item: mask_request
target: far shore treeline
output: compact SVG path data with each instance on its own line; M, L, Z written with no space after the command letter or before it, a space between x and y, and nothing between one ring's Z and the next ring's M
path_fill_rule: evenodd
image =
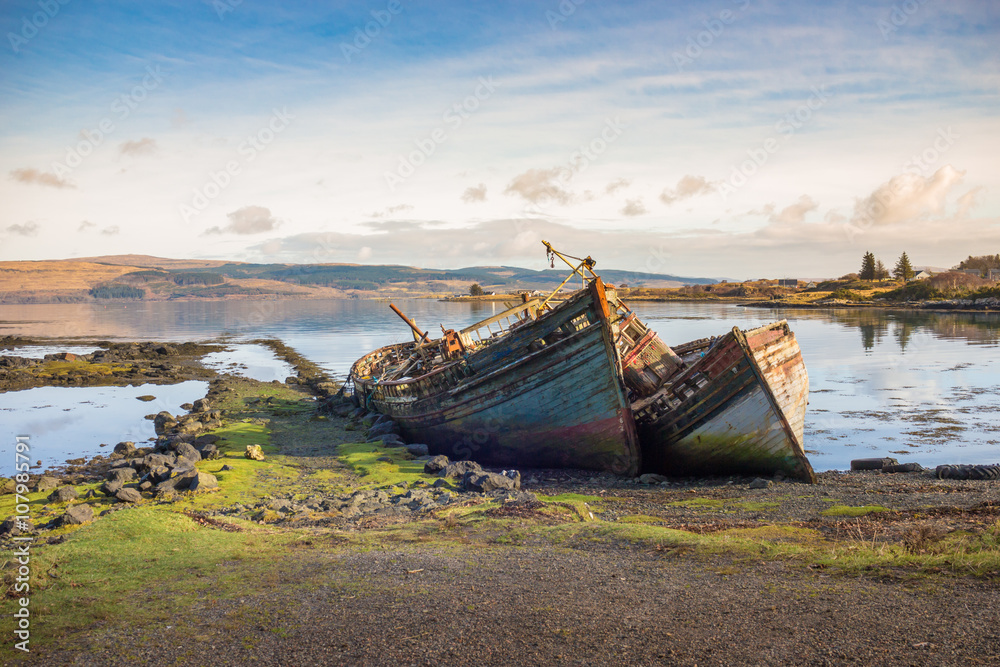
M521 292L550 291L561 285L567 274L559 269L538 271L516 267L470 267L448 271L396 265L319 264L312 265L256 264L207 260L178 260L132 255L83 259L28 262L0 262L0 304L37 303L74 303L140 300L154 301L204 299L303 298L395 298L412 297L486 299L500 300ZM881 302L889 303L1000 298L1000 254L967 257L949 270L932 269L913 262L905 251L893 260L891 271L883 260L870 251L863 253L859 270L833 279L815 281L792 278L765 278L740 282L606 269L599 272L606 282L614 285L631 300L695 300L768 301L821 305L829 301L852 303ZM571 281L565 289L574 289L579 281Z

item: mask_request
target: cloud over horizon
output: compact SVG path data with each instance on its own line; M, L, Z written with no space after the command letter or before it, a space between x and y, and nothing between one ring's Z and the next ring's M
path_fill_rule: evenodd
M119 151L121 155L138 156L151 155L156 153L158 149L157 143L153 138L145 137L139 140L129 140L124 142L119 145Z
M485 183L481 183L476 186L471 186L467 188L461 197L461 199L467 203L482 202L486 201L486 195L487 189Z
M282 223L273 216L268 208L260 206L250 205L227 214L230 222L226 227L222 228L215 226L208 229L204 232L205 235L220 234L252 235L272 231Z
M45 172L32 168L20 168L10 171L10 178L15 181L27 184L35 184L50 187L61 188L77 188L73 184L53 174Z
M530 169L514 177L507 186L504 193L510 195L516 195L533 204L542 204L551 200L564 205L571 202L573 198L572 194L563 187L563 183L568 181L568 169L561 167L554 167L549 169Z
M707 194L716 190L716 185L710 182L704 176L684 175L679 181L676 187L672 189L666 188L660 193L660 199L664 204L670 205L679 201L700 195Z
M13 224L7 227L5 231L10 234L27 237L37 236L40 228L38 224L32 221L21 224Z
M966 172L957 170L950 164L946 164L926 178L911 172L907 172L896 176L881 185L868 196L856 202L852 223L860 225L884 225L913 220L924 219L933 214L941 214L944 210L947 195L962 182Z

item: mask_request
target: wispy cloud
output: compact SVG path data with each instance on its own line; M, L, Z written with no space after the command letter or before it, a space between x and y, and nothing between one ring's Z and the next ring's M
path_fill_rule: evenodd
M242 235L249 235L273 231L281 224L279 220L273 216L268 208L254 205L244 207L228 214L230 222L226 227L222 228L215 226L206 230L204 234L221 234L228 233Z
M100 233L105 236L112 236L120 234L120 229L118 225L112 225L102 229Z
M962 181L965 174L949 164L942 167L927 178L909 172L898 175L881 185L872 194L856 202L852 223L865 225L882 225L925 218L930 215L943 213L947 194Z
M461 199L467 203L483 202L486 201L486 196L487 188L485 184L481 183L477 186L471 186L467 188L461 197Z
M94 223L86 220L83 220L78 227L77 232L85 232L98 226Z
M75 188L76 186L69 182L53 174L45 172L32 168L19 168L11 171L10 176L12 180L27 184L34 184L51 187L60 188Z
M151 155L157 152L158 148L157 143L153 138L145 137L139 140L128 140L119 145L119 154L133 156L140 156Z
M648 212L641 199L632 199L626 200L626 204L621 210L622 214L629 217L639 216Z
M7 227L5 231L10 234L27 237L32 237L37 236L40 228L35 222L30 221L23 224L13 224Z
M803 223L807 214L818 209L819 204L807 195L802 195L797 202L784 208L780 212L774 213L773 207L768 219L773 222L789 224Z
M607 184L605 188L605 193L611 195L615 194L619 190L628 187L632 182L624 178L620 178Z
M716 189L716 185L702 176L688 175L684 175L680 180L675 188L665 188L660 195L660 198L665 204L670 205L676 202L696 196L710 193Z
M375 211L369 214L368 217L379 218L390 216L405 211L413 210L414 206L407 204L401 204L392 206L380 211Z
M563 187L562 183L565 179L566 169L559 167L548 169L530 169L516 176L508 185L504 193L510 195L517 195L532 203L537 204L550 200L563 204L568 204L572 199L572 194Z

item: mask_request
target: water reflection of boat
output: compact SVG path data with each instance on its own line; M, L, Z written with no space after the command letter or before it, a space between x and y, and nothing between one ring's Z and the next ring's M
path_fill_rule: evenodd
M573 467L610 470L621 475L634 475L639 471L640 453L612 333L608 300L599 277L558 305L548 303L549 299L530 299L458 332L448 329L440 339L431 339L411 322L417 341L380 348L356 361L351 370L356 395L366 406L394 418L406 438L427 444L432 452L499 466Z

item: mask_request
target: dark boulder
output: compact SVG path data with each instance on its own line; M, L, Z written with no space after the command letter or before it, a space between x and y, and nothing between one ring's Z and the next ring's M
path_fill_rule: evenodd
M516 471L504 471L509 474L501 474L489 472L467 472L463 478L462 485L465 490L476 492L487 493L497 490L516 490L520 489L520 474Z
M131 488L121 488L114 496L119 502L126 503L136 503L140 502L142 498L141 494L138 490Z
M202 459L201 453L192 445L186 442L181 442L176 447L175 452L178 458L183 458L195 463Z
M205 398L194 401L192 411L197 413L208 412L211 408L210 402Z
M407 445L404 440L398 435L390 433L380 437L383 446L389 448L403 447Z
M450 462L447 456L441 455L435 456L425 463L424 468L424 472L428 474L436 474L446 469Z
M114 452L125 458L130 458L135 456L136 448L133 441L125 441L117 444L114 448Z
M36 492L50 491L58 487L59 483L55 478L48 476L42 476L37 481L35 487Z
M47 497L50 502L61 503L65 503L78 498L78 493L74 486L62 486Z
M214 475L202 472L198 472L191 480L188 488L192 491L205 491L218 488L218 480Z
M100 488L101 492L108 496L113 496L124 487L123 482L116 480L109 480L104 482Z
M130 467L122 467L109 470L106 476L106 480L122 482L122 484L130 482L138 478L136 470Z
M216 445L212 444L206 444L198 448L202 460L212 460L220 458L221 455Z
M407 452L416 457L427 456L429 453L428 445L424 444L414 443L406 446Z
M194 468L185 470L173 470L171 477L157 484L157 492L168 489L173 490L187 490L194 478L198 475L198 471Z
M8 535L15 537L34 530L34 526L29 519L23 518L16 516L10 516L0 524L0 536Z
M367 439L370 442L390 433L395 434L399 434L399 427L394 421L388 420L374 425L368 430Z
M93 510L89 504L84 503L68 507L65 513L60 519L61 525L77 525L87 523L94 520L94 515Z
M164 411L160 411L154 418L154 428L157 435L162 435L174 425L176 425L176 418L171 413Z
M459 461L450 463L442 470L438 474L443 477L448 477L460 479L464 479L465 475L470 472L482 474L483 470L477 462L471 461Z

